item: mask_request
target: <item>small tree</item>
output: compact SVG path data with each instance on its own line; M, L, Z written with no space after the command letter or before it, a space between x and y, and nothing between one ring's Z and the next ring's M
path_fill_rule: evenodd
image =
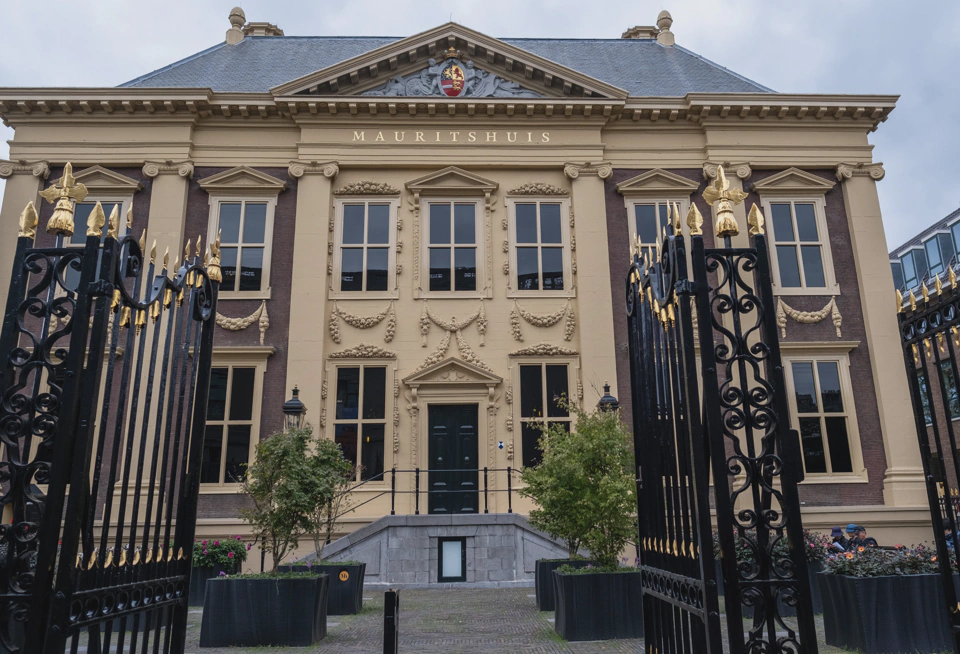
M315 442L314 452L309 461L312 470L313 484L313 509L311 513L311 527L317 560L321 559L323 547L330 539L336 528L339 518L351 509L352 504L348 492L356 476L356 469L344 458L341 447L332 441L318 438Z
M530 512L531 525L567 543L572 558L582 546L589 550L593 558L603 567L615 567L620 553L634 533L635 483L633 456L628 445L630 436L617 413L597 410L587 412L561 397L557 404L576 415L576 424L569 432L560 424L540 425L542 458L539 465L523 470L522 479L526 485L520 492L536 501L537 507Z

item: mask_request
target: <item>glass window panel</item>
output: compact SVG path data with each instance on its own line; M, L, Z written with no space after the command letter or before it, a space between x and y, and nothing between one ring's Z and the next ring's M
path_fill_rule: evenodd
M914 261L918 278L926 276L928 269L928 265L925 253L921 248L917 250L913 250Z
M958 398L958 390L951 363L948 359L940 363L941 376L941 380L948 399L949 411L951 419L955 419L960 418L960 398Z
M559 204L540 204L540 227L541 243L562 243L561 224L561 213Z
M335 442L340 446L344 456L353 465L357 465L357 454L358 426L355 424L339 424L335 426Z
M358 419L358 414L360 369L340 367L338 371L337 384L336 419Z
M74 216L75 229L74 233L69 239L69 244L80 246L85 245L86 239L86 230L82 228L86 224L90 214L95 206L95 203L75 203ZM108 210L104 207L105 214Z
M385 424L363 424L362 428L361 465L362 465L361 480L376 478L384 472L384 442Z
M385 244L389 243L389 214L390 206L385 204L372 204L368 206L368 225L367 244Z
M430 285L429 287L431 291L447 291L451 290L451 273L450 248L430 248L429 252L430 256Z
M960 221L951 226L952 239L954 247L954 254L960 254Z
M771 204L771 220L773 225L774 237L775 241L780 242L790 242L794 241L794 234L792 221L789 204Z
M366 286L366 291L384 291L388 289L388 248L367 248L367 255Z
M363 250L359 248L343 248L341 256L341 291L359 291L363 290L362 282L363 280Z
M227 380L229 368L211 368L210 387L208 398L207 420L223 420L225 416Z
M852 461L847 430L847 420L843 417L825 417L825 423L830 454L832 473L853 473Z
M812 362L792 362L792 367L794 386L798 413L814 413L818 411L818 407Z
M518 290L539 290L539 271L538 248L517 248Z
M938 234L937 237L940 247L941 259L945 268L948 264L949 265L954 256L954 247L952 238L950 234Z
M931 274L935 275L940 273L943 269L938 244L936 239L932 239L924 243L924 248L927 255L928 266Z
M891 262L892 273L893 275L895 288L902 289L904 285L904 281L903 268L902 264L898 262Z
M455 248L455 290L460 291L476 291L476 248Z
M239 291L257 291L261 290L263 267L264 248L253 248L246 247L242 248L239 284Z
M230 420L251 420L252 416L256 368L234 368L230 400Z
M363 419L385 419L386 368L380 367L365 367L364 375Z
M796 217L798 240L802 242L819 242L818 230L814 205L812 204L797 203L794 206Z
M658 205L659 223L657 235L657 239L661 237L663 228L669 226L669 205L662 203Z
M245 207L243 226L243 242L246 244L257 244L265 242L265 229L267 205L264 203L247 203Z
M238 248L234 247L223 247L221 250L221 263L222 281L219 288L224 291L231 291L236 290Z
M543 263L543 290L563 290L564 286L563 271L563 253L562 248L542 248L541 252Z
M792 245L786 246L777 246L777 256L780 275L780 285L783 287L801 287L799 264L797 257L796 247Z
M223 442L223 425L207 425L205 430L200 479L201 483L220 483L220 467Z
M801 418L799 422L802 448L803 448L805 468L808 473L827 473L826 461L821 430L821 423L820 418Z
M536 427L534 423L524 422L521 425L522 447L522 465L525 467L533 467L540 463L542 456L542 451L540 447L539 442L542 432Z
M430 204L430 244L444 245L451 243L450 204Z
M241 203L221 203L219 209L219 219L218 228L220 232L221 243L239 243L240 233Z
M567 365L546 365L546 389L547 415L550 417L565 417L569 415L568 411L562 408L557 405L557 400L565 396L569 401L568 376Z
M826 413L836 413L844 411L842 393L840 382L839 369L838 363L834 361L819 361L817 365L823 411Z
M542 365L520 365L520 395L521 417L530 417L539 418L543 416L543 386Z
M637 233L642 243L651 244L655 244L658 236L658 224L655 205L635 205L635 211L636 227Z
M455 243L460 244L474 244L476 241L475 216L476 205L472 204L456 204L454 207L454 235Z
M805 283L807 287L826 287L822 259L821 246L817 245L805 245L801 247L801 254L803 262Z
M252 425L230 425L228 429L225 474L224 479L225 483L238 483L244 481L249 454Z
M916 285L917 277L914 261L912 253L908 253L901 258L904 272L904 279L905 285L909 288Z
M519 203L515 206L516 216L516 228L517 232L516 237L518 243L537 243L537 227L536 204Z
M344 206L342 243L347 244L360 244L364 243L364 217L365 209L364 205L358 205L348 204Z

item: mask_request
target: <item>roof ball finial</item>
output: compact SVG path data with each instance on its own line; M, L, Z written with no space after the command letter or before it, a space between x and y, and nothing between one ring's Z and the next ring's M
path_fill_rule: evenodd
M660 30L657 36L657 40L661 45L668 46L674 45L674 36L670 29L673 23L672 17L669 11L663 10L658 14L657 21L657 26Z
M244 11L239 7L234 7L229 14L229 19L231 26L226 33L226 43L230 45L236 44L243 40L244 36L243 27L246 22L246 17Z

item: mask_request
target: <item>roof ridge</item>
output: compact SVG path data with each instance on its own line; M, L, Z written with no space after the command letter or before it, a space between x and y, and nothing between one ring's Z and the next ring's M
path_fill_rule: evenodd
M161 73L166 72L188 62L199 58L226 45L226 43L222 42L182 59L118 85L118 88L123 87L129 87L146 80Z
M776 91L742 75L732 70L720 65L705 57L678 45L674 45L673 47L716 68L721 70L743 81L753 84L767 92L773 93L777 93Z
M938 220L926 228L922 230L906 241L889 251L889 256L895 258L899 252L905 248L916 246L921 246L924 240L924 236L934 231L947 226L946 223L956 217L960 216L960 207L949 213L944 217Z

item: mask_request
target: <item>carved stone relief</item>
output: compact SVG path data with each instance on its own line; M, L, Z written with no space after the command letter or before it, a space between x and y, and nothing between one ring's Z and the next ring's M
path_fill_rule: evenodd
M438 347L416 370L422 370L443 360L449 347L451 338L454 333L461 358L466 361L488 371L493 371L476 354L467 343L462 334L462 330L476 321L481 347L484 346L484 338L488 324L482 298L476 312L463 319L458 321L455 316L447 320L438 317L432 313L426 300L423 301L419 324L422 341L422 347L426 347L430 327L432 323L445 330L444 336Z
M566 318L564 340L571 341L575 332L576 322L575 314L568 300L558 311L551 314L533 314L522 307L515 301L510 313L510 319L511 333L515 340L522 342L523 338L521 324L521 318L529 324L539 328L548 328L556 324L562 319Z
M518 84L476 67L473 61L462 62L458 57L451 57L439 62L432 58L428 60L428 67L420 71L404 76L395 76L384 84L362 94L368 96L407 97L427 96L444 97L473 97L538 98L543 96L523 87Z
M218 312L216 315L216 324L222 328L231 331L237 331L244 330L255 322L257 322L259 327L260 335L259 341L262 346L264 344L265 334L269 327L270 323L265 301L263 301L258 309L251 314L245 317L231 318L225 316Z
M571 349L546 343L539 343L539 344L520 349L510 353L510 356L574 356L578 355L578 351Z
M366 344L362 343L353 347L328 354L329 358L337 358L341 359L348 358L355 358L359 359L368 358L374 359L389 358L396 358L397 354L374 345Z
M386 183L370 181L362 181L354 183L348 184L334 191L333 194L338 196L343 195L400 195L400 190Z
M341 308L335 300L328 324L329 333L333 341L337 344L341 343L340 324L341 319L352 327L359 329L369 329L378 325L386 319L387 323L384 338L384 343L390 343L395 335L397 321L393 301L380 312L372 316L360 316L348 313Z
M551 196L570 196L569 190L544 182L531 182L522 185L510 191L507 195Z

